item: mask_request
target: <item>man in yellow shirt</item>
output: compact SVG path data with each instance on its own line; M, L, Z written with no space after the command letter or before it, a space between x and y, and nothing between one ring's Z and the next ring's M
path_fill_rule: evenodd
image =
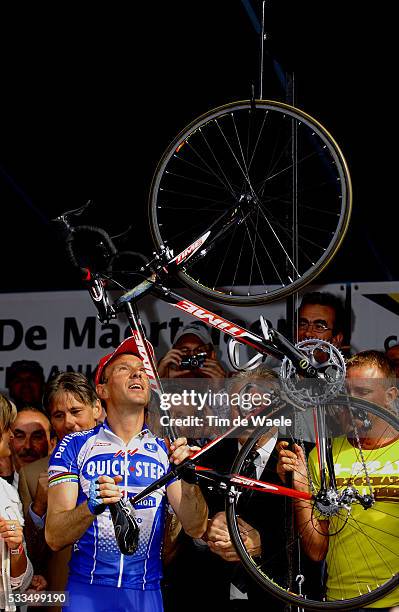
M296 522L304 552L312 559L318 561L325 559L327 572L326 596L329 601L353 598L374 589L399 572L398 542L399 538L399 442L398 429L391 426L384 420L371 413L367 413L368 425L359 424L344 435L334 438L332 442L332 452L337 489L341 491L346 487L355 486L360 495L373 494L375 502L366 510L359 502L352 503L349 510L342 508L329 518L319 514L311 502L299 501L295 503ZM377 351L364 351L349 359L347 365L347 377L350 394L367 400L381 406L387 410L393 410L398 391L393 383L395 376L394 370L384 354ZM292 451L288 450L287 443L281 442L280 447L279 474L284 475L289 472L293 472L293 486L298 490L309 491L309 478L316 492L320 485L318 458L316 448L310 453L307 472L304 455L301 447L295 444ZM392 610L399 602L399 589L397 588L367 607L380 610ZM360 451L357 437L360 441Z

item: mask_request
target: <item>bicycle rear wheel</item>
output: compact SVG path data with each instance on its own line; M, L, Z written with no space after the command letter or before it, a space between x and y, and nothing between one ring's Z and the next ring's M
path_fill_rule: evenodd
M282 298L300 289L316 277L330 261L341 244L348 226L351 208L351 183L347 165L340 149L332 137L320 123L301 110L280 102L257 100L235 102L210 110L182 130L165 151L156 169L150 190L149 205L151 231L156 247L167 245L176 256L207 230L216 220L239 210L237 221L210 247L205 243L206 257L189 260L177 275L181 281L205 297L224 303L247 304L260 304Z
M329 517L327 533L317 528L320 512L314 499L310 523L299 528L294 516L295 505L302 501L291 502L290 498L256 492L243 493L229 498L226 503L227 520L231 537L244 566L256 583L281 600L302 608L316 610L344 610L361 607L387 596L380 606L393 607L399 599L399 424L397 416L365 400L341 397L325 407L329 433L333 438L332 448L338 492L351 485L362 491L371 491L376 503L366 510L359 502L354 502L349 509L341 508ZM297 441L307 451L307 476L311 475L315 450L308 452L312 444L311 436L306 434L307 415L292 409L293 426L287 428L283 438ZM376 445L382 445L371 450L364 450L354 435L348 443L350 424L355 420L361 429L359 419L379 419L382 426ZM261 533L262 553L260 557L254 557L247 551L240 533L238 514ZM319 533L326 538L328 551L326 557L317 561L317 550L312 550L312 562L301 543L309 526L316 527L315 542ZM243 446L232 467L232 473L243 474L250 453L264 438L271 427L263 427ZM277 483L275 466L269 462L260 480ZM391 444L383 444L384 437L394 440ZM290 416L285 408L284 415Z

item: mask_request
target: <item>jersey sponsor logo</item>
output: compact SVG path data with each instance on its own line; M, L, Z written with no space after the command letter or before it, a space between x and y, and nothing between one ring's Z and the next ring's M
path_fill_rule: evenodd
M62 458L62 454L65 450L69 442L75 437L86 436L87 434L90 430L87 430L83 431L75 432L72 434L67 434L62 440L57 447L57 451L54 455L55 460L56 459L60 459Z
M150 452L156 453L158 449L157 445L153 443L148 442L144 444L144 449Z
M122 450L119 450L112 456L117 457L125 457L126 451ZM133 450L127 450L127 455L129 456L133 456L138 450L138 448L137 448Z
M370 482L370 485L378 487L383 486L399 486L399 476L369 476L363 475L361 476L344 478L340 477L336 479L337 486L366 485Z
M384 475L395 474L399 474L399 461L389 461L383 462L376 460L366 461L365 466L368 474L374 474L379 473ZM345 467L338 463L335 464L335 473L337 476L345 472L350 474L357 475L363 472L364 474L364 466L362 462L354 462L351 467Z
M83 475L86 476L86 474L91 478L102 475L112 476L124 476L129 474L130 462L122 462L117 459L98 459L96 460L89 460L85 465L83 469Z
M102 475L106 475L112 477L117 476L128 477L133 475L135 479L140 478L146 481L154 481L164 475L165 471L164 467L157 462L150 459L146 460L140 459L133 463L133 462L120 456L116 458L104 455L103 458L94 458L87 461L83 468L82 473L84 477L91 480L95 477Z
M156 480L164 475L165 471L162 465L153 462L147 461L137 461L135 465L135 475L139 478L143 477L145 479Z
M350 477L344 478L340 477L336 478L337 488L343 488L353 486L360 489L363 494L366 494L370 492L370 486L372 489L372 493L376 501L382 500L386 502L389 501L393 501L397 502L399 498L399 476L366 476L364 475L360 477Z
M134 507L137 508L152 508L156 507L157 503L156 502L156 498L152 496L149 496L136 503Z

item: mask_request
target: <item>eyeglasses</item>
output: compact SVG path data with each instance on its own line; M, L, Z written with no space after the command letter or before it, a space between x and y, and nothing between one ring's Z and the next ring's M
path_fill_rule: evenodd
M318 333L321 333L332 330L332 328L330 328L325 324L321 322L310 322L302 320L300 320L298 324L298 329L301 331L307 331L310 329Z

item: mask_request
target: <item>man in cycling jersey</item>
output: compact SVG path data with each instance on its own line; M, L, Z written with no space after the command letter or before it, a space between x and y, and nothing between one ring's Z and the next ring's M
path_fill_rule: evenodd
M98 515L98 504L113 504L137 493L170 470L170 462L178 464L194 452L187 445L185 438L179 438L170 447L170 459L164 440L153 436L145 425L145 410L150 398L149 382L135 341L131 337L123 341L116 350L100 360L96 375L96 390L105 406L107 415L106 421L89 431L69 434L59 443L50 460L48 510L46 525L46 539L52 549L58 550L74 542L68 586L70 597L69 611L106 612L127 610L145 612L157 612L163 609L160 587L161 569L161 547L165 515L166 496L187 533L197 538L205 531L207 522L207 508L198 486L175 480L143 499L135 508L134 514L140 529L138 548L134 554L127 556L119 553L109 509Z

